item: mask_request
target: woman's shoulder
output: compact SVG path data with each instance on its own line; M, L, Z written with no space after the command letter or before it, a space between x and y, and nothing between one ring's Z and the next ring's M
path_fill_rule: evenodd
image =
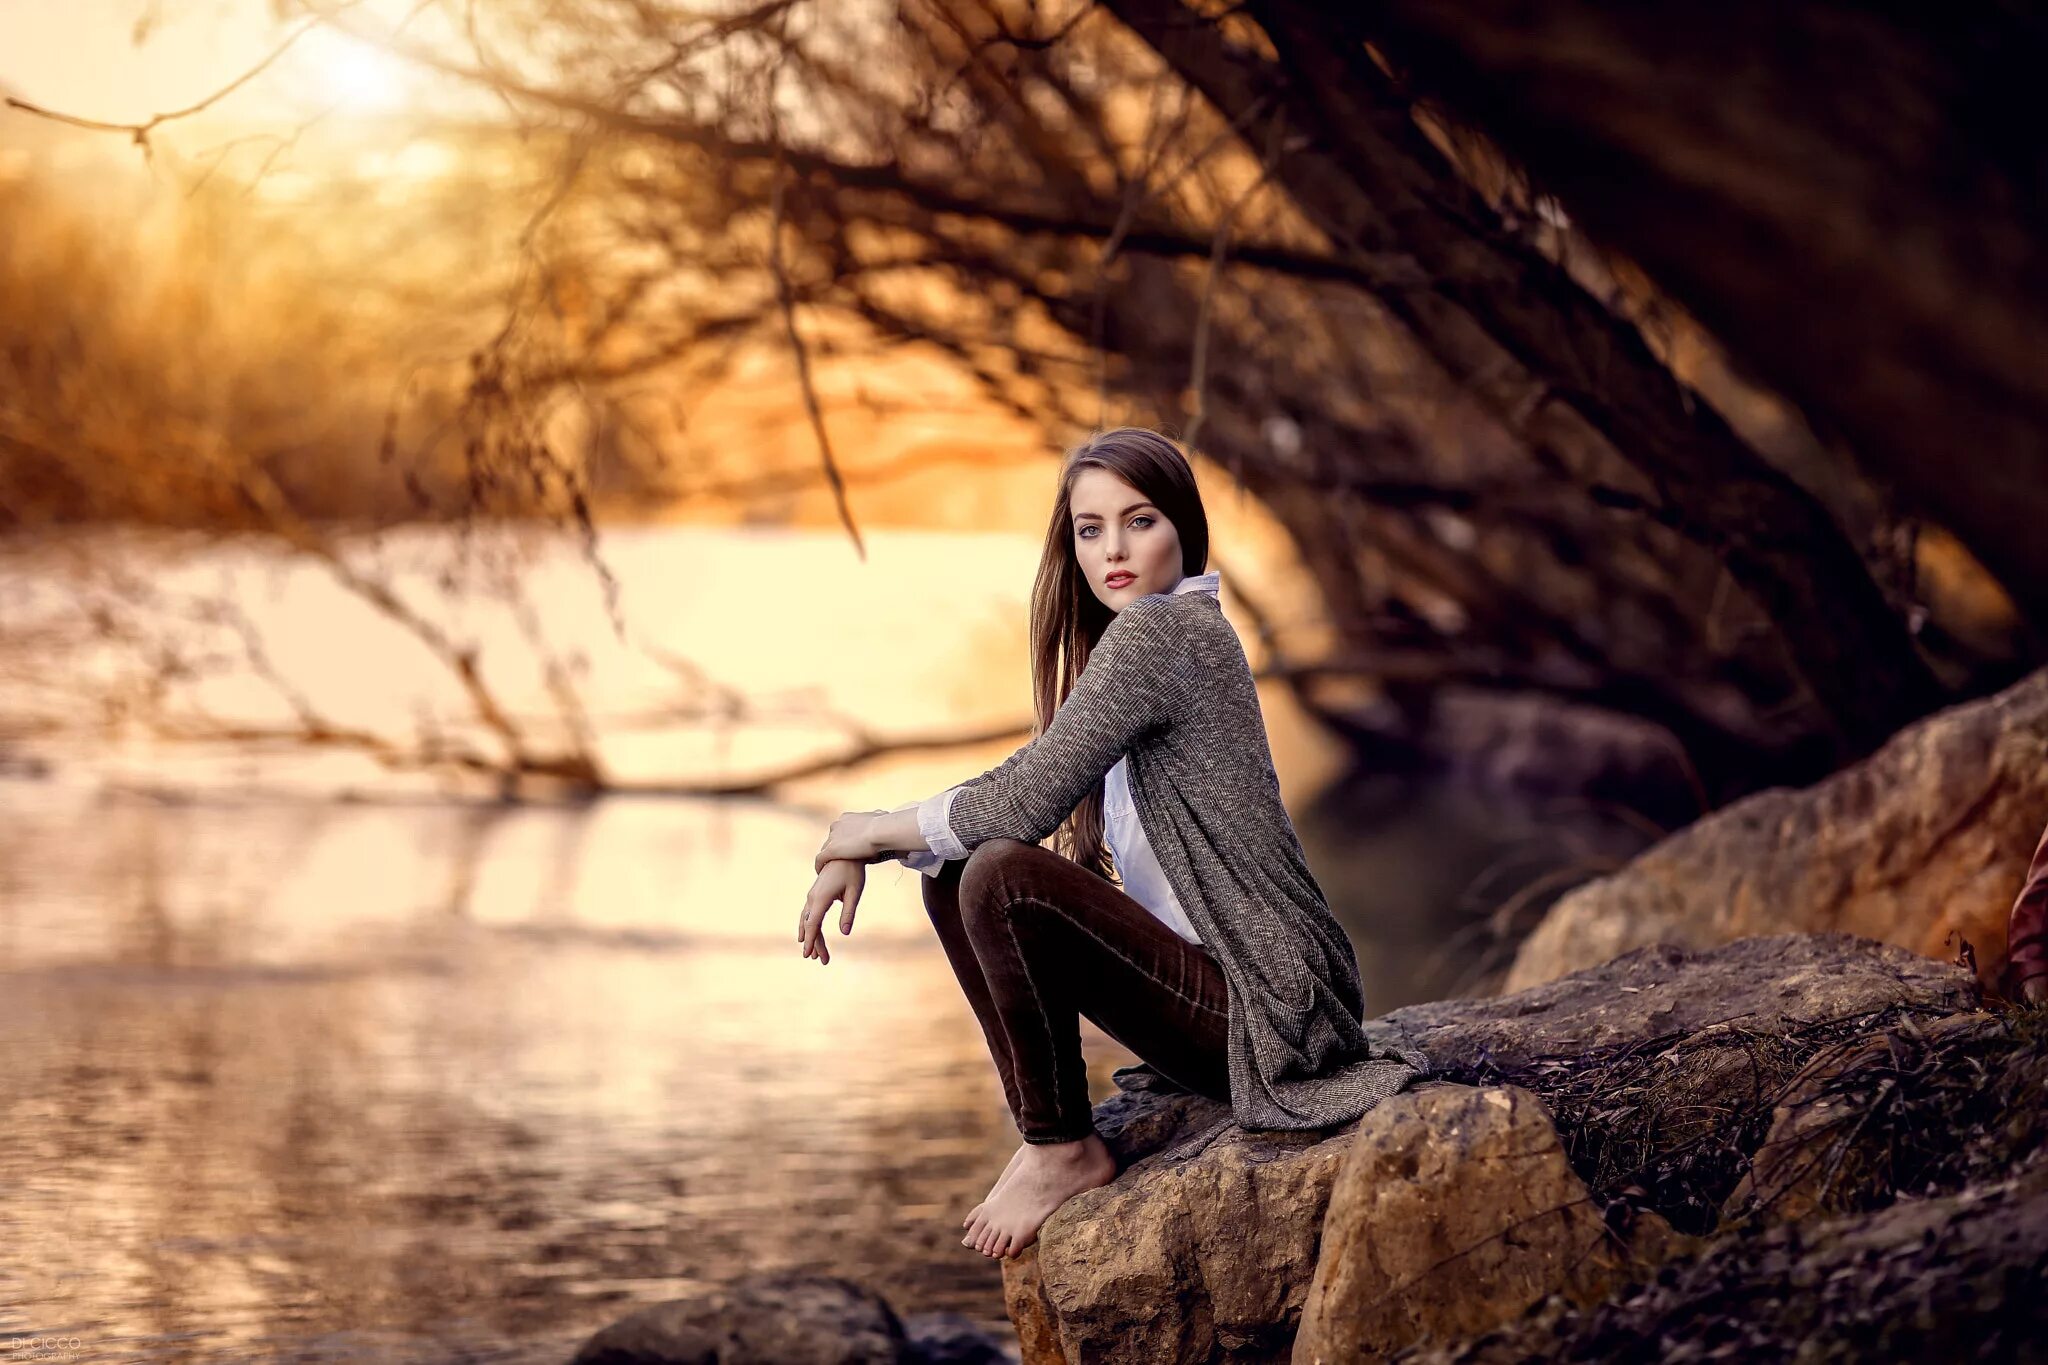
M1220 601L1215 595L1204 592L1185 592L1177 594L1157 595L1134 602L1132 607L1149 602L1155 626L1183 644L1223 642L1235 647L1240 644L1235 629L1223 613Z
M1136 599L1120 611L1110 624L1110 628L1129 631L1185 629L1192 623L1224 622L1219 602L1213 595L1199 592L1153 593Z
M1153 594L1138 598L1122 609L1106 628L1097 650L1109 648L1114 640L1116 653L1155 659L1161 654L1187 654L1204 642L1215 642L1227 635L1231 644L1238 644L1235 632L1223 614L1216 598L1207 594L1190 592L1177 594Z
M1178 636L1177 616L1181 609L1172 595L1151 594L1136 599L1117 612L1105 627L1096 645L1095 655L1148 654L1163 646L1171 644Z

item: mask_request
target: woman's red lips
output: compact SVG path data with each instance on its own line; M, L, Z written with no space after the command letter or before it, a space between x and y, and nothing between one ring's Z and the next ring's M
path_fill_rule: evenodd
M1105 576L1105 585L1113 588L1134 581L1135 575L1127 572L1116 572Z

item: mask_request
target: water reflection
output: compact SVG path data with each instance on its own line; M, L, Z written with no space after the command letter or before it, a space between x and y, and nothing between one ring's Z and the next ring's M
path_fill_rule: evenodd
M445 1359L459 1346L559 1360L561 1343L643 1302L752 1269L857 1270L906 1312L945 1307L1001 1322L997 1268L959 1245L953 1225L999 1171L1015 1140L973 1019L922 924L909 874L882 869L851 944L827 969L796 954L793 897L722 898L719 859L688 838L658 859L647 848L687 823L674 804L611 802L571 812L58 804L22 783L6 789L4 934L5 1170L11 1223L3 1250L11 1333L76 1333L104 1357L217 1359L259 1349L296 1358ZM752 848L787 841L790 865L806 871L814 822L761 807L716 818ZM1123 1053L1091 1032L1102 1078Z

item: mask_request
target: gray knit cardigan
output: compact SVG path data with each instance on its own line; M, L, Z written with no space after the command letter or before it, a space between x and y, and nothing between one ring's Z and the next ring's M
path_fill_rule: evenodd
M936 811L920 810L921 833L943 858L962 858L978 843L1005 836L1036 844L1052 833L1126 752L1131 789L1142 827L1176 896L1221 967L1229 986L1228 1063L1233 1119L1244 1128L1305 1130L1347 1124L1428 1072L1423 1055L1388 1039L1369 1041L1362 1019L1363 991L1353 950L1313 875L1281 799L1256 689L1241 643L1213 595L1190 592L1141 596L1114 616L1049 727L999 765L949 791ZM1114 1079L1124 1089L1171 1088L1155 1070L1142 1066L1119 1069Z

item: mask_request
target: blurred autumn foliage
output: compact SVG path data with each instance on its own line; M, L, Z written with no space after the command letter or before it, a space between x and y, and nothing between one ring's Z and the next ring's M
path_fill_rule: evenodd
M1063 442L1092 425L1141 420L1175 431L1237 479L1289 531L1341 646L1289 675L1309 708L1378 752L1485 747L1501 733L1470 721L1490 699L1643 725L1678 748L1703 803L1833 769L1944 702L1993 688L2040 660L2047 572L2025 514L2044 510L2048 384L2012 329L2043 284L2016 242L2038 241L2040 150L1986 125L2042 36L2017 10L1962 17L1818 6L1782 32L1754 5L1687 47L1700 15L1454 5L936 0L845 6L779 0L727 9L567 0L467 11L428 0L453 42L296 2L281 7L488 98L490 115L401 119L381 150L268 197L269 164L235 163L182 205L149 251L84 231L31 184L6 190L3 515L18 521L111 518L270 529L304 550L327 520L538 515L569 523L701 497L741 501L800 462L859 536L844 490L878 425L919 408L918 384L865 384L885 374L945 375L952 401ZM1800 86L1802 42L1838 41L1867 60L1824 86ZM780 435L704 423L739 393ZM1943 424L1974 403L1982 448L1949 449ZM397 156L423 146L439 155L434 175L405 179ZM1980 78L1996 89L1946 113L1941 93ZM1859 227L1880 207L1901 229L1880 239ZM1590 51L1608 59L1592 86L1573 63ZM1694 78L1675 95L1660 60Z

